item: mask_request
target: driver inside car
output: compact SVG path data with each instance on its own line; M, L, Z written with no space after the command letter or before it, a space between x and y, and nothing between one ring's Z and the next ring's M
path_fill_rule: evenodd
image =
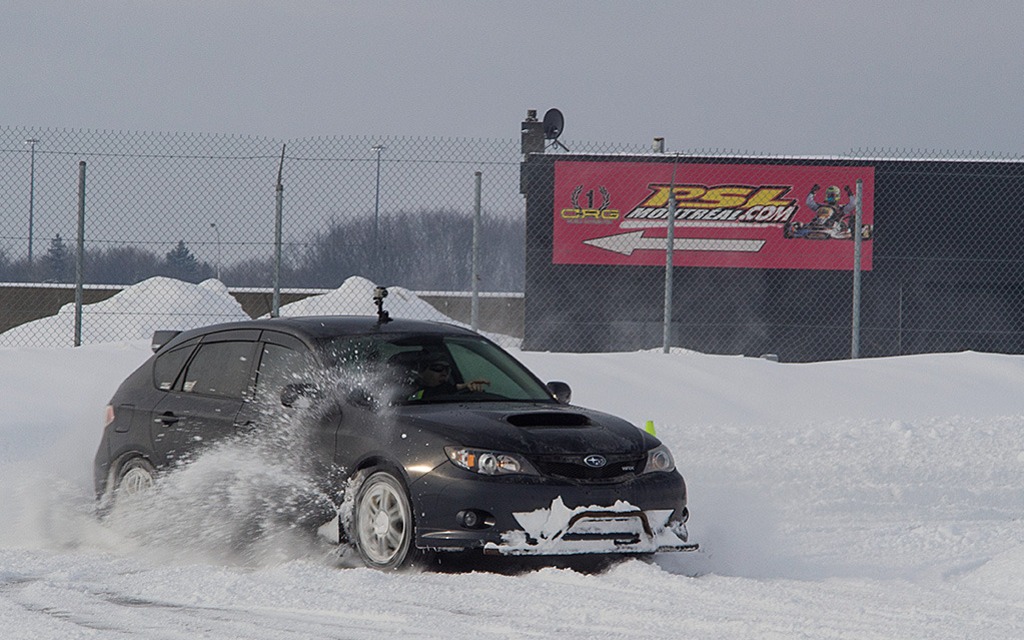
M421 388L410 397L411 400L419 400L437 396L450 395L463 391L474 392L483 391L491 383L487 380L480 378L460 383L453 383L451 377L452 365L447 355L440 353L428 354L420 360L417 371L418 378Z

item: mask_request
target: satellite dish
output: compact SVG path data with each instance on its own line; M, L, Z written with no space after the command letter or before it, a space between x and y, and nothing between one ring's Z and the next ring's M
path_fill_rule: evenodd
M563 131L564 127L564 118L561 112L557 108L552 108L545 113L542 124L545 139L551 140L553 145L557 145L566 151L570 151L564 145L557 140Z
M561 135L564 125L564 118L562 114L558 109L552 108L545 113L543 120L543 129L546 140L555 140Z

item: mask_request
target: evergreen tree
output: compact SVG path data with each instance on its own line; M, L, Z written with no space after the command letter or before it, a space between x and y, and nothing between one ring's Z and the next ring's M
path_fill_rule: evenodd
M43 268L43 274L46 281L59 282L70 282L73 262L71 252L58 233L51 241L48 250L41 260Z
M196 282L199 274L199 265L198 261L192 252L187 247L184 240L180 240L176 247L166 254L165 260L166 274L170 277L191 282Z
M86 269L91 283L116 284L133 284L160 273L163 265L161 258L149 251L128 245L124 245L86 252Z

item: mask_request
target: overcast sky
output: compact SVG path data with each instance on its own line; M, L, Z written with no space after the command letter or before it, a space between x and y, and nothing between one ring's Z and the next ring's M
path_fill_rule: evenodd
M5 0L0 8L0 126L211 132L286 138L313 136L390 135L490 138L515 138L527 109L560 108L566 119L564 141L649 143L653 136L665 136L669 150L733 150L787 154L842 154L854 149L919 149L1024 155L1024 4L1019 0L930 1L749 1L511 2L344 0L268 2L205 0L198 2Z

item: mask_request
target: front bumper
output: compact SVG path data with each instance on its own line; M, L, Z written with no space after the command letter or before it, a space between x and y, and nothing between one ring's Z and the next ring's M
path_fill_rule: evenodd
M416 520L416 547L445 551L477 549L504 555L563 555L597 553L640 553L693 550L698 545L688 543L685 522L687 518L685 481L677 472L645 474L622 482L606 484L577 484L530 476L487 477L462 470L447 462L411 483L410 489ZM466 522L468 513L473 513L472 522Z
M501 544L489 543L484 546L485 553L507 555L559 555L629 553L650 553L672 551L692 551L698 549L698 544L687 542L687 532L683 521L670 522L672 510L654 510L644 511L626 502L620 501L608 508L597 506L569 509L557 498L550 508L514 514L523 529L503 533Z

